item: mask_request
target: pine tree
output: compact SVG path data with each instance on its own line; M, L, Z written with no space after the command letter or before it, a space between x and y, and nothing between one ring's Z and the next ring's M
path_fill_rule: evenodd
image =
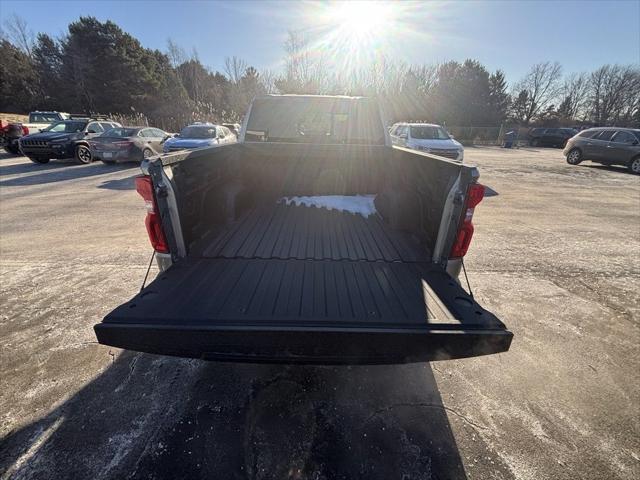
M510 99L509 95L507 92L507 84L504 73L500 70L496 70L489 78L489 100L492 118L492 123L497 125L501 123L506 119L509 107Z

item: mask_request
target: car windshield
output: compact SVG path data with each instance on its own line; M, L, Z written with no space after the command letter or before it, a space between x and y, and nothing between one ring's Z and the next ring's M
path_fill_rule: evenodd
M133 128L113 128L106 131L99 136L104 137L128 137L135 136L138 130Z
M58 122L43 130L43 131L71 133L75 132L79 132L83 131L87 124L87 122L77 121L61 121L63 122Z
M57 114L51 113L52 114L46 113L30 113L29 116L29 123L50 123L58 121L61 118Z
M188 126L183 129L180 133L180 137L185 138L193 138L200 139L215 138L216 134L216 129L212 126Z
M436 126L411 126L410 129L411 134L411 138L416 139L425 139L432 140L436 139L441 140L446 140L451 138L444 129L440 127Z

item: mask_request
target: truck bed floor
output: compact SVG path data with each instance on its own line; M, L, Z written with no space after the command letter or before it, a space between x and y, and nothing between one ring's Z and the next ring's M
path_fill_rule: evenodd
M357 214L314 207L277 204L253 209L220 231L215 232L201 243L202 256L209 258L260 258L333 260L402 261L406 262L429 261L430 254L426 246L408 233L392 230L377 213L366 218Z
M158 294L158 301L144 301L144 294L129 313L133 316L172 320L187 317L191 321L256 323L260 325L280 325L290 323L310 325L366 326L379 325L419 328L434 324L486 324L492 315L483 312L465 291L438 266L431 263L428 249L411 235L391 229L377 213L367 217L342 211L279 203L251 209L236 221L205 238L201 244L201 255L194 254L165 273L151 285Z

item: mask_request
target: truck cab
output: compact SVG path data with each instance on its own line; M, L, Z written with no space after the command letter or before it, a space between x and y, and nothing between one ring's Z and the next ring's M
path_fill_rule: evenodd
M146 225L152 247L162 259L160 275L142 291L107 315L95 328L99 343L133 350L209 360L269 363L353 364L397 363L461 358L507 351L513 335L497 317L485 309L459 285L456 277L473 235L472 213L484 195L477 169L448 159L391 145L384 119L374 100L365 97L269 95L254 99L245 118L238 143L164 155L148 161L147 174L136 178L137 189L148 207Z
M29 113L29 119L26 125L28 128L30 133L37 133L45 129L54 123L66 120L71 117L68 113L53 111L34 111Z

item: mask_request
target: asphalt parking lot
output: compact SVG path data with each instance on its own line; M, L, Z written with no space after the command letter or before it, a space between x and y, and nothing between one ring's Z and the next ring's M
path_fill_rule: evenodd
M479 165L482 183L490 187L474 218L476 233L466 264L475 296L506 323L515 336L510 352L489 357L425 364L365 367L301 367L218 364L125 352L96 344L92 326L113 308L129 298L140 288L151 253L143 223L144 207L134 188L137 166L78 165L57 161L37 166L24 158L0 154L0 478L136 478L445 479L449 478L510 479L639 479L640 475L640 178L623 170L588 164L568 166L557 149L469 148L465 161Z

